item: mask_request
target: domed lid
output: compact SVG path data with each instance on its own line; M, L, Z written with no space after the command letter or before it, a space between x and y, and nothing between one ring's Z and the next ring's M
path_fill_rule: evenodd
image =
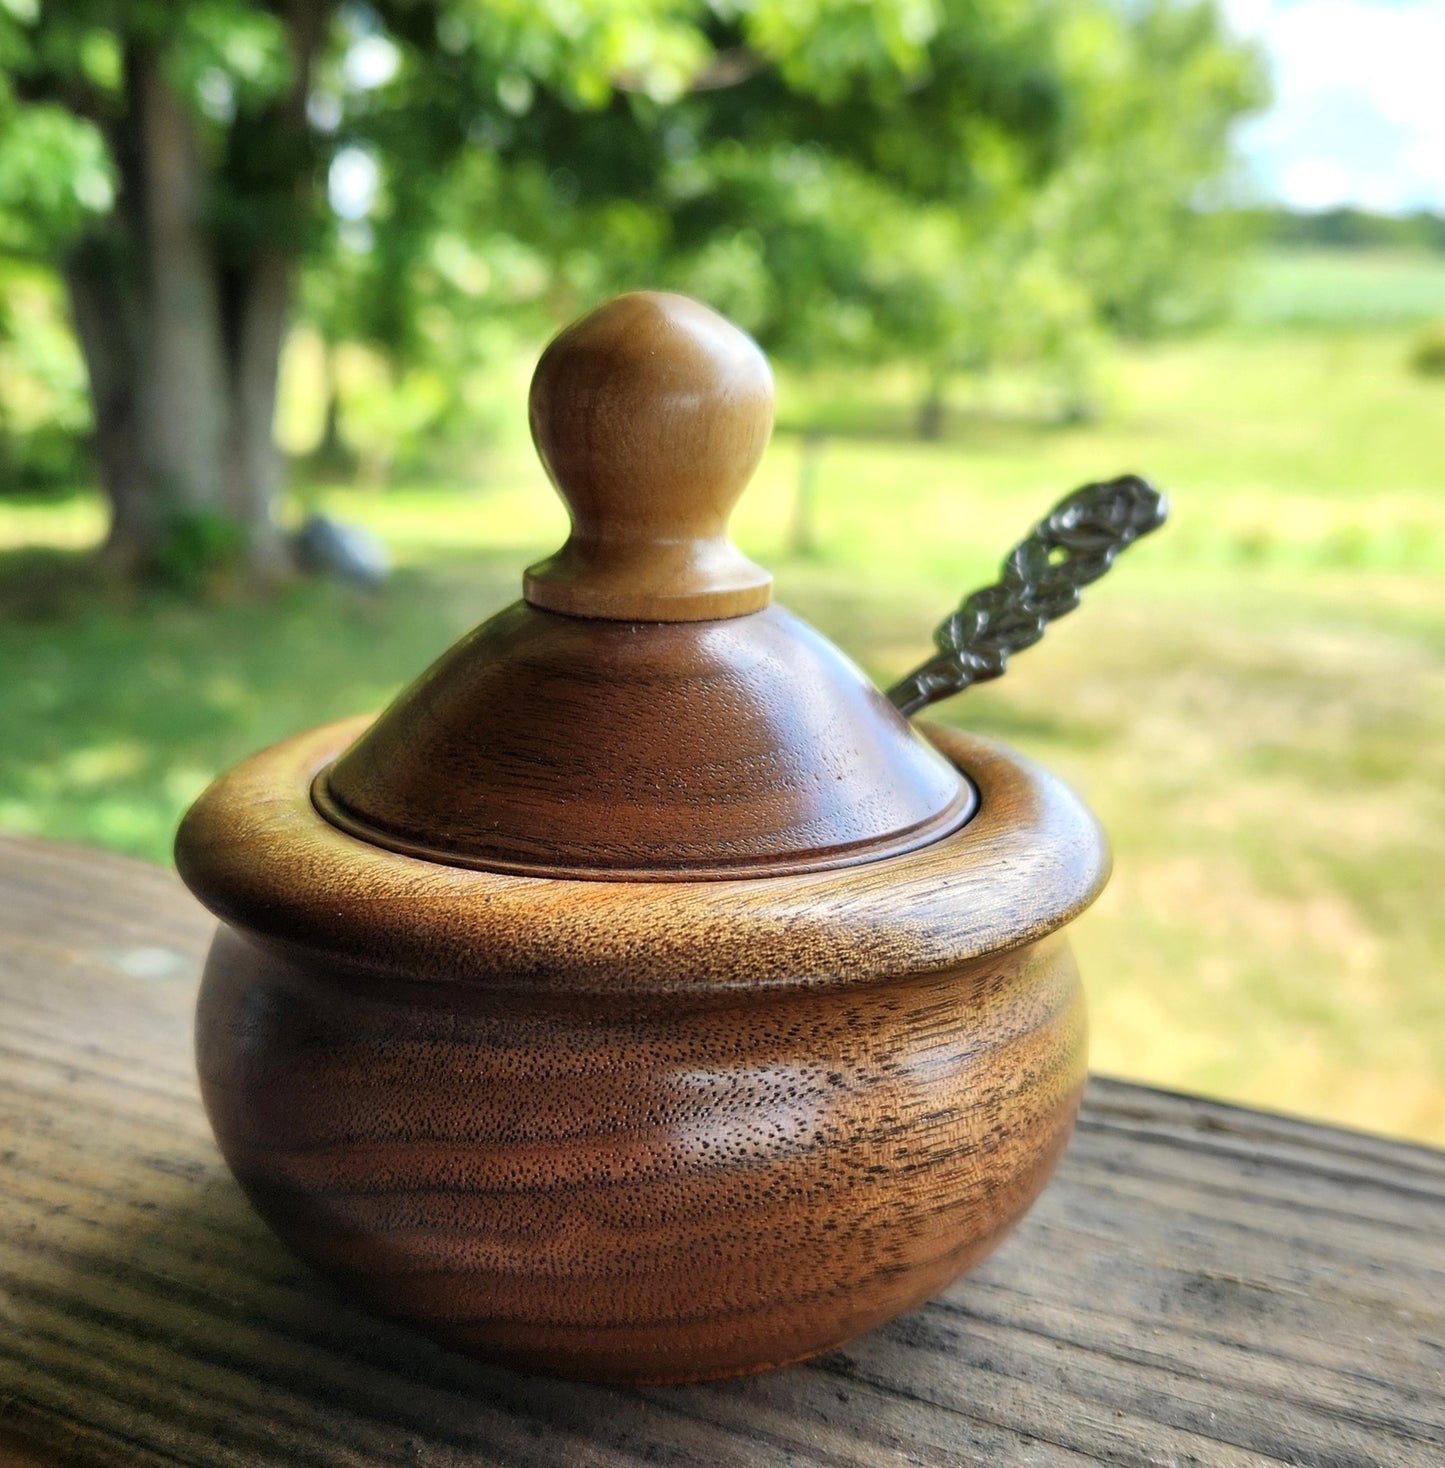
M560 334L544 352L531 386L531 426L541 458L571 513L572 532L560 552L526 572L525 597L469 634L414 683L314 782L314 803L331 822L369 842L433 861L536 875L654 880L773 874L831 868L911 850L962 826L975 809L974 790L836 647L771 600L771 577L740 554L727 536L727 517L762 454L772 423L772 375L758 346L715 312L680 295L638 292L617 298Z

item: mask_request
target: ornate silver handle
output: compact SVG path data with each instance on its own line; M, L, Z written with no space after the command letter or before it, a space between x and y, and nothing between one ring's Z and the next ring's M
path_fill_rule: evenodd
M907 716L928 705L1003 674L1010 655L1039 641L1047 624L1078 606L1082 588L1103 576L1123 549L1165 522L1168 501L1142 477L1128 475L1110 481L1087 484L1063 499L1005 559L998 583L974 592L934 632L937 653L890 689L887 696Z

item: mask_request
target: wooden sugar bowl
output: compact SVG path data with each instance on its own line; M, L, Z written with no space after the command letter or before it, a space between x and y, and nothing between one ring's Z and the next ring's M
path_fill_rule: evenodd
M176 852L183 878L219 919L196 1016L201 1089L220 1148L254 1205L287 1244L357 1297L459 1349L518 1368L610 1381L683 1381L758 1370L824 1351L928 1298L998 1243L1043 1187L1068 1138L1086 1074L1084 1001L1064 930L1106 881L1107 847L1090 813L1058 780L998 745L938 727L920 733L905 716L933 698L996 674L1129 543L1163 519L1162 501L1141 479L1089 486L1069 498L1008 558L1000 584L974 595L938 629L936 656L886 696L821 635L770 601L770 577L732 547L725 522L771 431L772 377L754 343L703 305L650 292L619 298L562 333L543 354L532 388L532 432L574 521L564 548L526 574L525 597L467 635L380 715L304 732L251 758L213 784L183 821Z

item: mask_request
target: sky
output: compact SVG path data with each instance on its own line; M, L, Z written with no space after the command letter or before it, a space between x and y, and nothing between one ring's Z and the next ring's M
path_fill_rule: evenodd
M1383 213L1423 208L1445 211L1445 0L1220 0L1235 33L1259 40L1270 60L1275 98L1270 111L1244 125L1238 139L1257 194L1300 209L1319 210L1349 204Z

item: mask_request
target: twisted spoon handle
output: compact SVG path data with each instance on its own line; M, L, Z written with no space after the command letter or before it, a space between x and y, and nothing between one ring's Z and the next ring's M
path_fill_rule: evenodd
M1039 641L1047 624L1078 606L1082 588L1101 577L1122 550L1163 523L1169 510L1165 498L1140 476L1128 475L1110 481L1087 484L1065 497L1006 558L997 584L973 592L934 632L937 653L890 689L887 696L905 716L1005 672L1009 655Z

